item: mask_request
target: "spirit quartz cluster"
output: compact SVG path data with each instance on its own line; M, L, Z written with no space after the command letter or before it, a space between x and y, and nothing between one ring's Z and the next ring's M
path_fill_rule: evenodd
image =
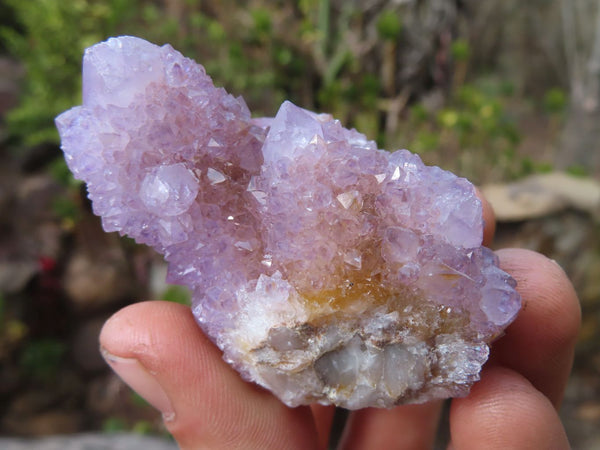
M204 68L167 45L160 47L138 38L125 36L104 41L86 50L83 63L83 104L63 113L56 119L67 163L76 177L86 182L95 213L101 216L105 230L126 234L162 253L169 265L168 281L188 286L193 291L193 312L200 326L224 353L224 358L246 378L268 388L289 406L318 402L354 409L370 406L385 407L467 394L488 356L489 345L517 315L521 301L512 278L498 268L498 258L482 245L482 206L469 182L437 167L426 167L418 157L405 150L387 153L356 131L346 129L329 115L310 112L285 101L274 118L252 119L245 102L214 86Z

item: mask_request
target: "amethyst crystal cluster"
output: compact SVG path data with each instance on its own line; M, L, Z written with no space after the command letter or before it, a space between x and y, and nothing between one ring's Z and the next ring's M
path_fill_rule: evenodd
M471 183L437 167L428 167L409 151L384 152L356 131L346 129L328 115L311 113L285 101L275 118L252 119L244 101L214 86L202 67L167 45L159 47L135 37L119 37L95 45L85 52L83 67L83 104L60 115L56 120L68 164L76 177L86 182L95 213L102 217L104 229L126 234L162 253L169 264L168 281L189 286L193 292L193 312L201 327L224 352L224 358L246 378L270 389L289 406L314 402L331 403L353 409L369 406L386 407L466 394L488 356L488 346L517 315L521 301L512 278L498 268L497 257L482 245L482 208Z

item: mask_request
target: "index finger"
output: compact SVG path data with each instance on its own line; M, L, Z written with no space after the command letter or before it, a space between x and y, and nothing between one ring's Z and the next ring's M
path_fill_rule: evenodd
M523 307L516 320L508 328L505 335L493 345L491 359L524 375L534 386L548 397L557 408L560 403L574 357L574 347L581 320L580 304L572 285L564 272L557 263L538 253L522 249L507 249L497 251L501 264L501 268L511 274L518 284L517 289L523 298ZM487 246L491 244L495 230L495 219L493 209L477 188L477 194L481 201L485 226L484 231L483 245Z
M523 299L523 307L516 319L507 329L505 335L492 345L492 362L512 369L523 375L540 391L547 396L556 408L560 404L573 361L575 343L581 320L581 310L577 296L565 273L557 263L536 252L522 249L505 249L497 252L501 263L501 268L511 274L517 281L517 288Z

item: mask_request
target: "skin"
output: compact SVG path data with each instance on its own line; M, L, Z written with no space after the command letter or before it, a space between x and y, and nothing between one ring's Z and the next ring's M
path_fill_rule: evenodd
M125 381L162 412L166 426L182 449L326 449L334 410L321 404L289 409L264 389L245 382L222 360L220 352L199 329L188 307L166 302L142 302L124 308L107 321L100 335L101 349L108 363ZM573 360L575 342L581 319L579 301L566 275L556 263L535 252L519 249L497 251L503 269L517 279L524 306L518 317L507 329L505 335L493 343L490 359L468 397L452 400L450 414L451 449L569 449L569 443L557 412L561 402ZM420 405L407 405L388 410L368 408L350 413L339 449L426 449L432 447L440 411L440 401ZM485 233L484 243L489 244L493 236L494 222L492 209L484 200Z

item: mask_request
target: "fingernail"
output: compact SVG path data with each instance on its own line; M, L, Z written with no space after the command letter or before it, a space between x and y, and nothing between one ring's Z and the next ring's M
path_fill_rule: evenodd
M170 400L166 393L159 383L156 377L150 372L135 358L124 358L112 354L102 347L101 352L105 360L120 378L135 391L154 407L160 411L165 421L171 421L176 417Z

